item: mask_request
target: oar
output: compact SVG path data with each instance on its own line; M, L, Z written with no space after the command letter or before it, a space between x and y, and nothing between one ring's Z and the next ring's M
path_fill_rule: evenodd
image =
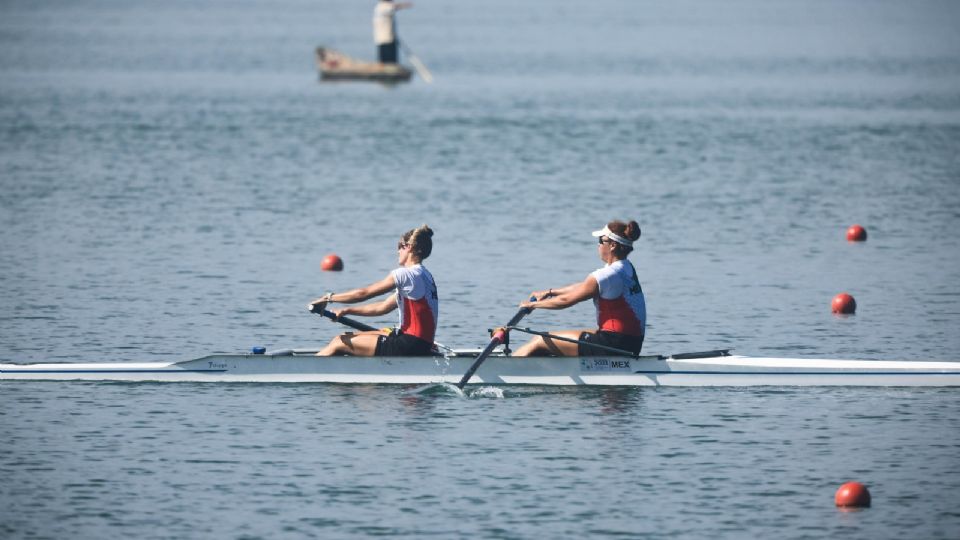
M515 330L526 333L540 336L555 340L585 345L609 351L619 355L628 356L635 358L640 358L663 359L664 357L657 355L646 357L642 357L638 354L631 351L585 341L552 334L545 332L533 330L529 328L512 326L508 326L506 330Z
M363 323L344 316L337 317L334 313L324 308L320 310L317 304L313 304L309 306L312 313L318 314L329 319L360 331L376 331L378 329Z
M360 331L377 331L378 329L355 320L344 316L337 317L334 313L326 309L318 310L317 304L311 304L309 307L311 312L322 316L328 318L332 321L341 323L347 326ZM452 352L453 349L442 344L435 342L433 343L438 347ZM443 356L442 353L437 352L433 355Z
M433 78L432 75L427 68L406 44L405 42L401 40L400 45L410 60L417 72L424 81L429 84L433 82Z
M499 329L495 332L487 346L483 349L466 372L457 385L458 388L462 390L472 376L483 362L495 348L506 340L507 328L513 327L526 315L533 310L530 308L522 308L510 319L505 328ZM530 301L536 302L536 298L531 297Z

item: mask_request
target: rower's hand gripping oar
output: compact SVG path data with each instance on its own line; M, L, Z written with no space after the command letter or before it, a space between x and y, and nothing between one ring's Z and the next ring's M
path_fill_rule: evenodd
M472 376L493 350L497 346L503 343L506 339L508 327L513 327L526 315L532 312L532 308L523 307L510 320L504 328L500 328L495 331L490 341L477 357L456 386L462 390ZM534 297L530 297L530 301L535 302L538 300Z

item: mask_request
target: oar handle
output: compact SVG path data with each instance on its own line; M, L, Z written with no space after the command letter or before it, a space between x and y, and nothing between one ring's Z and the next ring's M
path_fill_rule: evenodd
M332 312L324 308L322 308L317 304L312 304L310 307L310 311L320 315L329 319L360 331L374 331L378 329L361 322L351 319L345 316L338 316Z

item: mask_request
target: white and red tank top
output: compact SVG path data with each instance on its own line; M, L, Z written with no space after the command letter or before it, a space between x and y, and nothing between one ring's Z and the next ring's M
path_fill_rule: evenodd
M628 260L624 259L610 264L591 273L598 283L599 289L599 297L594 299L599 330L635 336L641 336L645 334L646 314L645 298L634 267Z
M397 301L400 321L399 330L404 334L411 335L428 342L433 343L438 321L438 296L436 284L430 272L423 265L418 264L413 266L397 268L391 272L397 291Z

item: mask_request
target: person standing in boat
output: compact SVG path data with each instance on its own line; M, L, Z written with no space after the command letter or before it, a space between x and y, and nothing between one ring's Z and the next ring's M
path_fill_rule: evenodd
M596 356L610 353L596 347L590 347L591 343L639 353L644 340L646 320L645 298L635 269L627 257L633 248L633 243L641 237L641 230L636 222L611 221L602 229L591 234L598 239L598 253L605 266L591 273L582 281L564 287L532 292L535 302L522 302L519 306L534 309L564 309L591 298L596 306L598 328L594 330L568 330L551 332L558 336L578 340L586 343L574 343L537 336L516 351L513 356Z
M413 7L413 3L405 2L394 2L390 0L379 0L374 8L373 17L373 29L374 41L376 45L379 62L385 64L398 64L398 44L395 17L396 12L400 10Z
M399 267L391 272L383 279L367 286L342 293L329 293L310 302L314 310L320 311L330 303L354 304L393 291L392 295L383 300L360 306L343 308L332 312L338 317L346 315L377 316L399 309L399 326L395 329L342 334L334 338L317 356L347 355L364 356L422 356L431 354L438 320L438 292L433 276L421 262L431 255L433 231L425 224L420 227L407 231L397 244Z

